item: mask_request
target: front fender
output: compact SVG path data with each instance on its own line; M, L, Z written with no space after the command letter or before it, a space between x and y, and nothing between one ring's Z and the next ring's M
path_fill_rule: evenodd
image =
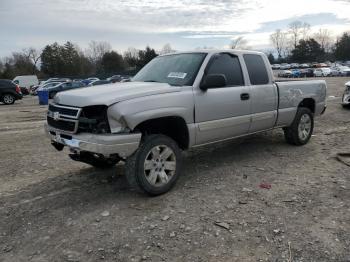
M107 113L108 115L111 127L116 122L126 125L129 129L133 130L136 126L144 121L164 117L179 117L183 118L187 125L194 122L193 115L194 104L192 90L187 91L177 92L176 95L172 94L166 94L144 97L120 102L110 106Z

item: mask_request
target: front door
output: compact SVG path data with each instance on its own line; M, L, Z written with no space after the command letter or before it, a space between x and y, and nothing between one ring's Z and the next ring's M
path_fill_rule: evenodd
M195 97L195 119L197 127L196 142L197 145L216 141L245 134L248 134L250 123L250 87L245 85L240 62L239 57L232 54L224 53L220 53L213 56L208 65L205 75L214 74L221 74L225 76L227 81L227 85L219 88L209 88L206 92L196 88L194 95Z

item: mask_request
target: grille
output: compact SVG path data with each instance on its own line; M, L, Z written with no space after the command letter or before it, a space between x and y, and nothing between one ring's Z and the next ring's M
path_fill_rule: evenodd
M77 108L72 108L60 106L55 105L51 104L49 104L48 110L52 112L59 112L60 115L70 116L76 118L77 118L79 113L79 109Z
M47 117L47 121L50 126L57 129L70 132L74 132L76 127L76 124L78 123L75 122L63 120L54 120L53 118L49 117Z

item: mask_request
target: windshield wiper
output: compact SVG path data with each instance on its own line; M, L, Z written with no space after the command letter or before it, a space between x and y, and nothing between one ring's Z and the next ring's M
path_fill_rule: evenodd
M174 84L165 82L161 82L154 80L146 80L142 82L151 82L162 83L166 83L172 86L184 86L180 84Z

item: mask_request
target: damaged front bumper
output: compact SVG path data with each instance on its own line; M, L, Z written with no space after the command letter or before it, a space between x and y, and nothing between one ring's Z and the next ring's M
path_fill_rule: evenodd
M65 133L60 130L55 129L45 124L46 135L51 139L51 141L57 150L62 149L66 145L71 151L78 152L84 151L103 155L103 156L108 157L116 154L121 157L125 158L131 155L136 151L139 146L141 139L141 133L112 134L93 134L85 133L73 134Z

